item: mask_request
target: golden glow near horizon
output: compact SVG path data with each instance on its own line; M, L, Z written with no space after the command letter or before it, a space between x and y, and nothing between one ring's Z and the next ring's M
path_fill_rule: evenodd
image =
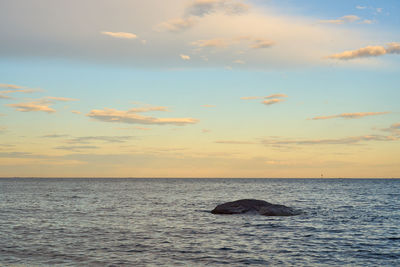
M400 9L400 3L391 0L361 9L344 2L319 3L304 1L301 9L292 1L293 6L281 6L278 1L202 0L141 1L137 0L107 1L61 1L41 0L39 5L33 1L4 1L0 13L0 36L0 139L0 177L277 177L342 177L367 178L382 177L400 177L400 158L399 75L400 55L399 23L395 15Z

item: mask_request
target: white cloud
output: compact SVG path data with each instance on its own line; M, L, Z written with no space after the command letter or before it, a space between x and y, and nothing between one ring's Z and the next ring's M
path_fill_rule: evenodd
M330 27L330 25L315 23L315 18L285 13L272 8L270 3L260 4L256 1L251 3L251 9L247 4L251 1L195 1L173 0L166 1L152 0L138 0L120 1L117 5L112 1L85 0L85 4L91 7L91 12L81 8L80 1L65 1L41 0L44 5L38 5L29 0L21 0L20 4L14 1L5 1L0 11L0 25L9 25L0 29L0 58L34 57L39 58L57 58L80 61L95 62L101 64L113 64L166 69L190 67L222 68L239 58L247 63L241 68L270 69L327 64L322 58L334 51L341 51L349 47L359 47L366 42L366 30ZM197 43L204 48L199 51L191 43L197 40L212 40L223 39L226 43ZM192 60L190 66L179 57L183 51L195 58L210 60ZM112 42L106 38L130 38L138 42ZM148 45L144 45L138 40L142 38L148 40ZM123 32L129 27L134 27L134 32ZM151 31L155 26L162 31ZM225 49L204 49L207 47L220 48ZM107 35L101 34L102 29ZM21 4L27 8L21 9ZM63 25L58 28L53 25Z
M186 60L190 60L190 56L184 54L180 54L181 59Z

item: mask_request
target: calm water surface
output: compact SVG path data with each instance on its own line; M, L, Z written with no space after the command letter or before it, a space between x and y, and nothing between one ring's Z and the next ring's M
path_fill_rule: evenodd
M266 179L0 179L0 266L195 266L344 266L400 266L400 180ZM255 215L214 215L208 212L218 204L242 198L254 198L302 209L306 214L292 217L266 217Z

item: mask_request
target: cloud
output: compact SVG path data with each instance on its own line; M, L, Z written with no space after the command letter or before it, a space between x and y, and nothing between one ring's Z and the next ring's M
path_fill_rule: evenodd
M159 31L163 31L164 30L172 32L180 32L188 29L194 26L196 22L196 19L195 19L191 17L187 18L179 18L171 19L167 21L161 23L156 26L155 29Z
M180 54L181 59L186 60L190 60L190 56L184 54Z
M365 19L361 22L359 23L361 24L374 24L375 21L373 20Z
M400 140L400 136L391 135L387 136L383 135L364 135L362 136L354 136L341 138L321 139L287 139L279 138L265 139L261 139L255 142L249 141L222 140L217 141L214 143L223 144L233 144L242 145L255 144L259 144L267 146L279 147L286 146L305 146L312 145L310 146L321 145L349 145L375 141L383 142L387 142L396 141Z
M66 59L78 62L119 65L137 68L155 68L159 69L186 68L222 68L237 58L241 51L241 59L247 63L241 68L256 69L276 69L290 67L306 67L325 64L322 58L326 55L330 55L333 48L340 52L348 47L361 47L367 40L368 35L356 29L330 27L326 24L315 24L315 20L307 16L290 14L273 8L273 3L266 4L261 1L193 1L173 0L169 1L149 0L143 1L137 0L119 1L117 5L112 1L84 0L91 9L90 14L76 1L55 2L51 0L43 0L43 6L28 0L21 0L26 8L21 9L16 1L5 1L0 11L0 25L9 25L9 27L0 27L0 58L15 58ZM198 59L209 58L208 62L201 60L192 60L190 66L179 57L182 52L189 53L193 59L195 51L185 52L197 48L190 45L192 41L222 38L227 42L227 48L216 51L198 51ZM129 39L122 40L127 42L116 42L113 36L101 34L102 30L109 33L116 33L116 29L127 29L127 25L135 25L131 34L138 34L132 43ZM149 45L144 46L138 40L146 33L145 39L149 41ZM187 29L191 30L180 34L170 34L170 30L177 32ZM162 32L150 31L158 24ZM252 8L244 8L247 2L251 3ZM262 47L271 47L271 41L276 43L272 49ZM234 39L241 39L241 42L233 42ZM62 27L54 27L54 25L65 25ZM110 21L114 16L119 18ZM263 37L265 41L258 41Z
M69 137L69 135L63 134L50 134L41 136L43 138L64 138Z
M43 91L40 89L32 89L17 85L9 84L0 84L0 88L5 88L2 90L0 89L0 99L12 99L12 97L8 96L8 94L17 93L25 93L25 94L29 93L33 93ZM8 90L3 90L6 89Z
M392 112L359 112L355 113L344 113L336 115L326 116L321 116L312 118L312 120L323 120L337 118L355 119L370 116L383 115L391 113Z
M48 99L52 100L65 102L74 101L80 101L77 99L62 97L45 97Z
M78 152L83 150L92 149L99 149L99 147L97 146L56 146L58 147L54 147L54 149L63 150Z
M289 97L285 94L274 94L270 95L263 98L269 99L267 98L276 98L285 97Z
M68 98L62 97L52 97L48 96L50 97L45 97L34 101L21 103L9 104L5 105L7 106L15 108L17 111L26 112L36 111L40 111L48 113L54 113L57 111L49 106L55 103L53 102L60 101L64 102L71 101L77 101L77 99Z
M215 141L215 143L222 144L227 144L240 145L257 144L257 142L245 141L228 140L217 140L219 141Z
M0 99L11 99L11 97L7 95L4 95L0 93Z
M195 16L200 17L211 14L217 12L221 12L227 15L238 15L246 13L249 9L250 6L240 1L230 0L196 0L186 8L185 13L186 16Z
M67 140L68 143L75 144L89 144L94 142L98 142L98 141L106 143L124 143L134 138L133 136L84 136L82 137L75 137Z
M40 111L48 113L54 113L57 111L52 108L48 106L52 104L51 103L47 101L40 100L38 101L34 101L25 103L7 104L6 106L12 107L16 109L17 111L26 112L36 111Z
M270 105L279 103L285 101L284 99L272 99L268 100L264 100L262 103L266 105Z
M205 104L206 105L202 105L202 107L209 108L213 108L217 106L213 105Z
M391 127L393 129L400 129L400 123L394 123L396 124L392 124Z
M329 20L321 20L318 22L322 23L335 24L339 24L352 23L357 21L361 19L358 16L354 15L347 15L342 17L341 17L337 19Z
M356 8L362 10L368 8L365 6L357 5Z
M110 36L115 38L128 39L136 39L137 37L137 35L132 33L124 32L116 32L102 31L101 34Z
M180 126L197 123L198 121L197 119L189 118L159 118L137 114L138 113L131 110L125 111L121 111L114 109L106 108L102 110L92 110L87 116L99 121L108 122L116 122L134 124L146 124L165 125L169 124L172 125L176 125Z
M228 47L230 44L227 40L223 39L210 39L208 40L200 40L190 43L194 46L201 48L207 47L224 48Z
M225 15L238 15L246 13L250 6L240 1L230 0L195 0L185 8L183 17L171 19L163 22L159 24L154 28L159 31L165 30L172 32L181 32L188 29L192 28L199 20L199 18L216 13L222 13Z
M389 128L382 129L382 131L389 132L394 135L399 137L400 139L400 123L396 123L392 124Z
M143 112L158 111L168 111L170 110L166 107L162 106L156 106L146 105L145 107L135 108L130 109L126 112L131 113L139 113Z
M0 88L13 89L23 89L24 87L16 85L10 84L4 84L0 83Z
M271 145L328 145L333 145L352 144L356 144L361 142L378 141L395 141L399 139L393 136L371 135L366 135L362 136L358 136L341 138L323 139L310 139L288 140L271 140L265 139L261 141L261 143L268 146Z
M239 99L246 100L250 100L261 99L265 99L278 98L289 97L285 94L271 94L273 95L263 96L256 96L242 97ZM282 101L284 101L283 99Z
M240 64L244 64L246 63L242 60L234 60L233 63Z
M260 39L256 40L252 45L250 45L251 48L258 49L265 48L269 48L274 45L275 45L275 42L270 40Z
M72 110L71 113L77 114L81 114L81 112L76 110Z
M332 59L347 60L359 58L381 56L387 54L400 54L400 43L399 43L393 42L395 43L391 43L387 44L387 47L381 46L369 46L355 50L346 51L341 53L336 54L326 57Z

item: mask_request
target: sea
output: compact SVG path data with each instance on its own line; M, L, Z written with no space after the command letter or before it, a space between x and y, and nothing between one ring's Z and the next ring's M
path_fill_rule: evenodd
M0 266L400 266L400 179L158 179L72 178L68 179L32 178L0 178ZM216 215L209 213L216 205L239 199L258 199L303 210L302 215L286 217L269 217L252 214L230 215Z

